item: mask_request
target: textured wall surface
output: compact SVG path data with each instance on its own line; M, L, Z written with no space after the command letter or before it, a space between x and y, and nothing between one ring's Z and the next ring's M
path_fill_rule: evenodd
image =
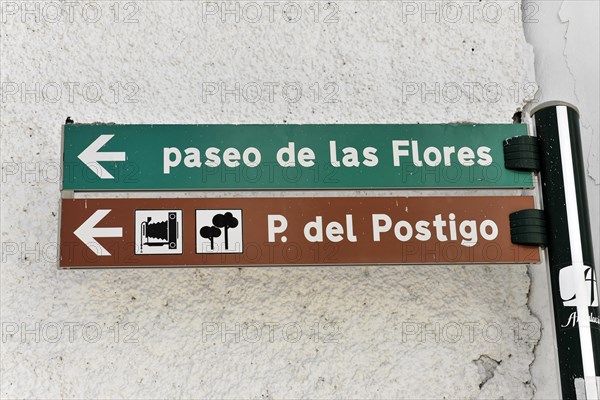
M7 398L165 398L170 397L201 398L531 398L538 384L529 372L542 327L527 305L530 281L525 265L186 269L59 271L55 263L60 191L57 173L61 151L61 125L68 115L78 122L153 123L443 123L461 121L481 123L511 122L513 114L535 93L532 52L524 40L519 2L481 2L448 9L439 3L377 1L226 3L230 13L223 13L224 3L180 2L100 2L74 3L2 2L1 47L2 264L1 273L2 358L1 396ZM365 192L335 192L345 197Z

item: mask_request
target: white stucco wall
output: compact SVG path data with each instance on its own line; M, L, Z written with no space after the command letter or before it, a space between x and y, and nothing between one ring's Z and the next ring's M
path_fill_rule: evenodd
M440 2L342 1L330 3L227 3L239 9L221 19L222 3L180 2L92 2L68 3L3 1L0 40L2 198L1 335L1 397L70 398L306 398L531 398L555 369L552 364L541 365L533 377L530 371L542 326L528 306L530 283L527 266L440 266L102 270L92 271L58 271L56 265L59 190L60 130L68 115L78 122L155 123L423 123L467 121L478 123L510 122L535 91L533 52L525 40L519 2L484 2L448 10ZM390 194L386 192L335 192L341 195ZM426 195L465 194L460 192L413 192ZM222 85L234 94L208 91ZM516 196L521 191L495 191ZM257 9L263 15L255 23Z

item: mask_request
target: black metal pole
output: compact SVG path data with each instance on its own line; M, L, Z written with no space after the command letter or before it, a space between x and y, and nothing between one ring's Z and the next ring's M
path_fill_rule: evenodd
M578 112L571 106L562 104L541 106L533 115L536 132L540 146L541 180L544 210L547 224L548 241L547 254L549 263L562 394L564 399L598 399L600 367L600 310L598 306L598 288L593 257L593 248L585 181Z

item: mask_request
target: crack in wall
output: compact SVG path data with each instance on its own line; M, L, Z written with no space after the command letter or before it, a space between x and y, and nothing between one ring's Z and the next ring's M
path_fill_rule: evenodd
M527 273L530 282L527 295L527 307L531 315L536 318L539 324L540 328L539 337L537 341L533 345L532 352L533 358L530 363L528 367L530 375L530 379L523 384L528 384L532 389L535 396L537 388L533 382L532 366L536 359L536 354L538 346L542 339L542 331L543 333L542 324L542 318L535 313L530 305L532 285L533 279L528 268ZM549 300L552 301L552 299Z
M574 61L570 58L569 51L570 46L581 41L576 32L571 32L571 21L568 15L568 11L564 9L565 1L563 0L559 5L557 16L561 24L565 24L566 28L563 37L564 39L561 53L564 59L564 64L573 84L573 96L576 101L575 106L580 107L586 103L586 97L584 92L583 99L579 96L583 85L578 81L577 76L573 69L573 65ZM596 150L596 146L590 146L586 155L586 173L597 185L600 184L600 174L594 170L598 165L598 154ZM581 127L591 132L592 143L595 143L597 133L594 128L593 124L586 122L589 116L581 115L580 122ZM571 41L569 42L570 37Z
M567 46L569 31L569 27L570 23L569 19L564 19L561 14L562 8L564 4L564 0L562 0L559 7L557 16L561 24L565 24L566 28L563 36L564 40L563 44L562 53L565 63L565 65L570 76L574 86L573 95L579 104L580 100L577 93L577 81L575 75L570 66L567 53Z
M487 355L483 354L478 358L473 361L477 366L481 381L478 388L482 389L485 384L492 379L495 375L496 370L503 360L498 361Z
M580 85L572 68L572 61L570 62L568 51L570 32L570 18L566 16L563 7L565 3L563 0L559 6L558 17L561 23L566 25L566 29L563 36L564 39L562 51L562 55L564 59L564 63L573 83L573 95L576 100L575 106L578 107L585 102L581 100L578 93L579 91ZM591 145L586 156L586 173L596 184L600 184L600 176L596 173L593 170L597 163L596 158L598 157L594 150L596 149ZM592 138L592 143L594 142L593 138L597 135L593 126L586 122L586 116L581 115L580 124L582 128L590 130Z
M577 75L573 70L573 61L569 55L569 47L578 42L577 33L573 31L572 35L570 29L571 20L566 14L568 12L562 9L566 2L562 1L559 8L558 15L560 22L566 24L567 28L564 34L564 44L562 52L566 67L572 79L574 89L573 92L574 96L577 101L576 107L585 104L585 92L582 100L579 95L579 91L581 90L581 85L577 79ZM600 174L593 169L598 166L598 156L597 149L591 145L586 156L586 172L589 177L593 179L596 184L600 184ZM587 122L587 115L582 115L580 119L580 124L582 128L587 129L591 132L592 142L593 144L597 133L594 129L594 125ZM569 42L570 36L572 40Z

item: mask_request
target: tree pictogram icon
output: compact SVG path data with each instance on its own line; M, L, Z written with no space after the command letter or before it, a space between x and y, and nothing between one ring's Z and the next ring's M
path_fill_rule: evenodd
M215 227L224 228L225 233L224 237L225 241L225 249L228 250L228 229L237 227L239 222L237 218L235 218L231 212L227 212L223 214L218 214L214 216L212 221Z
M214 238L220 237L221 235L221 230L218 228L214 226L205 226L200 229L200 235L204 238L209 239L211 244L211 250L214 250Z

